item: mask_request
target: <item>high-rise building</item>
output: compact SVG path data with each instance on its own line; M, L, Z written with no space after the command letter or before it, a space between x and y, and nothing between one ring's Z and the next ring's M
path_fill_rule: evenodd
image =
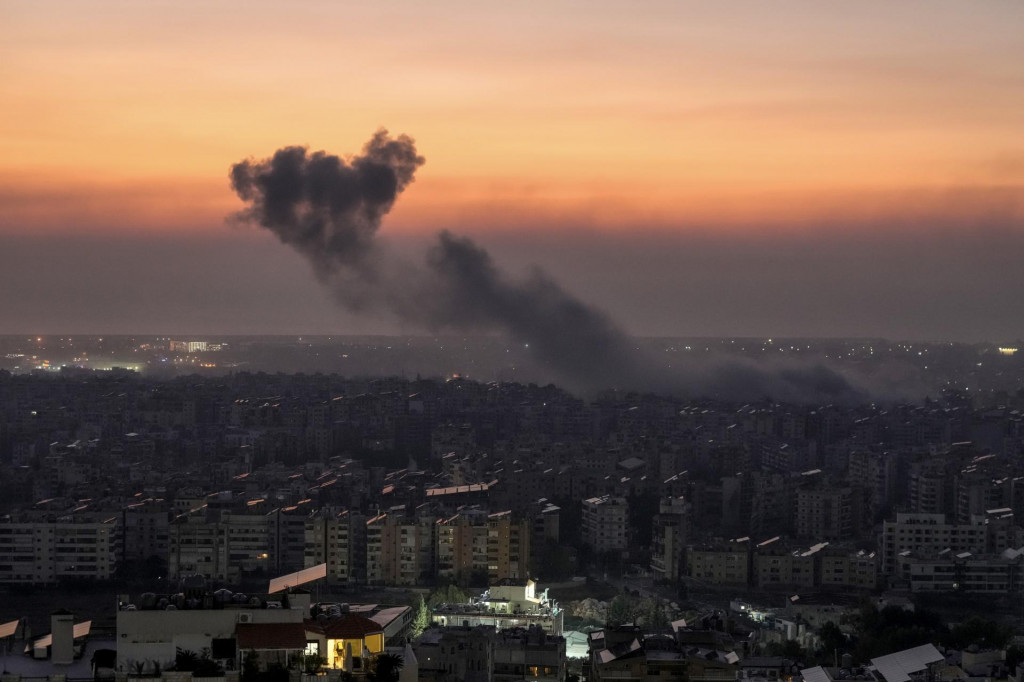
M527 520L515 517L508 511L491 514L479 509L467 509L437 524L437 573L439 577L455 580L467 580L474 575L485 575L489 585L506 580L518 580L527 578L531 551L531 525Z
M849 486L835 486L820 483L796 490L796 534L799 538L816 541L839 541L851 539L857 529L855 522L859 517L857 504L858 499L853 488Z
M267 515L267 527L269 551L268 570L274 575L285 574L300 570L305 567L305 529L309 504L299 504L275 509Z
M432 580L435 572L435 555L437 528L437 520L434 515L426 513L411 517L406 515L402 508L378 515L366 522L366 579L370 584L413 585Z
M893 499L897 477L897 459L892 453L863 450L857 450L850 453L847 479L850 485L861 489L865 520L871 524L887 512Z
M627 534L628 504L624 498L605 495L584 500L582 506L583 541L594 551L599 553L624 551L628 547Z
M919 462L911 466L908 483L909 489L907 499L910 512L920 514L950 514L955 511L955 504L953 486L953 478L947 475L947 466L944 460Z
M675 581L685 572L685 547L690 534L690 504L682 497L667 497L660 500L659 513L653 518L651 567L656 579Z
M169 504L163 499L146 498L127 505L122 512L123 560L127 562L143 562L155 557L165 561L169 551Z
M367 526L365 518L360 514L346 510L337 511L326 509L305 520L305 566L310 567L325 563L327 567L327 579L332 582L347 583L360 583L366 580L366 536Z

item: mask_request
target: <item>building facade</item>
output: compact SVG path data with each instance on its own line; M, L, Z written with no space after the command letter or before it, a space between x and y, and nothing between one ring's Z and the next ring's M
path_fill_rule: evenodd
M594 551L600 553L624 551L628 547L627 532L628 506L624 498L604 495L583 500L582 508L583 541Z

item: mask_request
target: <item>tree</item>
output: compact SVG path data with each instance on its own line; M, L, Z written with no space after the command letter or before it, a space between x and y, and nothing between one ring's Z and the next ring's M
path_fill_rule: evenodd
M798 661L804 659L804 651L797 641L793 640L787 640L782 644L781 654L783 657L794 661Z
M258 682L288 682L290 678L289 670L280 663L275 662L268 665L266 670L258 674Z
M177 648L175 660L175 670L182 672L191 672L195 670L199 660L199 656L196 652L189 650Z
M193 672L193 678L208 677L220 677L224 675L224 668L216 661L207 657L203 657L199 659Z
M303 657L303 671L308 674L316 674L320 672L327 663L327 659L319 654L308 654Z
M1024 662L1024 646L1018 645L1012 645L1006 649L1006 654L1005 663L1011 675L1015 673L1017 666Z
M466 603L468 600L468 595L457 586L453 584L449 584L432 591L427 600L427 605L433 608L443 604L453 604Z
M613 598L608 606L606 614L606 625L613 626L634 623L638 617L639 610L637 601L633 597L626 594L620 594Z
M193 651L177 648L175 662L175 670L185 672L192 672L194 677L221 677L224 673L223 667L216 661L210 658L210 653L208 649L204 649L201 655Z
M945 641L949 631L939 614L920 608L910 611L895 606L888 606L880 610L868 602L862 609L857 620L858 640L854 658L860 661L865 661L874 657L936 641Z
M367 676L368 682L398 682L401 668L403 667L404 662L402 658L395 654L385 653L381 653L376 656L371 663L370 670Z
M260 675L259 658L257 652L250 650L246 652L243 660L241 676L242 682L257 682Z
M665 630L669 629L669 621L661 600L657 598L648 598L641 601L637 606L638 617L646 630L654 631Z
M833 653L844 653L846 645L846 638L844 634L836 624L829 620L820 628L819 635L821 639L823 656L826 660L833 660Z
M422 632L428 628L431 623L431 615L430 610L421 594L412 627L412 637L416 639Z
M776 656L795 661L803 660L805 652L796 640L787 640L781 643L777 642L771 642L766 645L765 650L769 656Z
M962 649L974 644L984 649L989 648L1001 649L1006 646L1012 635L1011 629L1007 626L992 620L987 620L975 616L952 628L949 634L944 640L947 645L958 649Z

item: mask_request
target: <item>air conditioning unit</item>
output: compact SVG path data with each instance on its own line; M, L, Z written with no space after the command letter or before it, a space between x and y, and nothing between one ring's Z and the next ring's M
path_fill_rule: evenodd
M252 613L240 613L238 616L238 623L252 623Z

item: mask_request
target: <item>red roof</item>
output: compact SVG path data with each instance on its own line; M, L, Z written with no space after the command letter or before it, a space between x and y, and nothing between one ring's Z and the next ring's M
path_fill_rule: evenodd
M306 648L306 635L303 623L262 623L260 624L236 624L236 631L238 648L244 650L300 650Z
M349 613L328 621L322 625L325 635L330 639L359 639L364 638L368 635L383 632L383 627L377 622L358 614Z

